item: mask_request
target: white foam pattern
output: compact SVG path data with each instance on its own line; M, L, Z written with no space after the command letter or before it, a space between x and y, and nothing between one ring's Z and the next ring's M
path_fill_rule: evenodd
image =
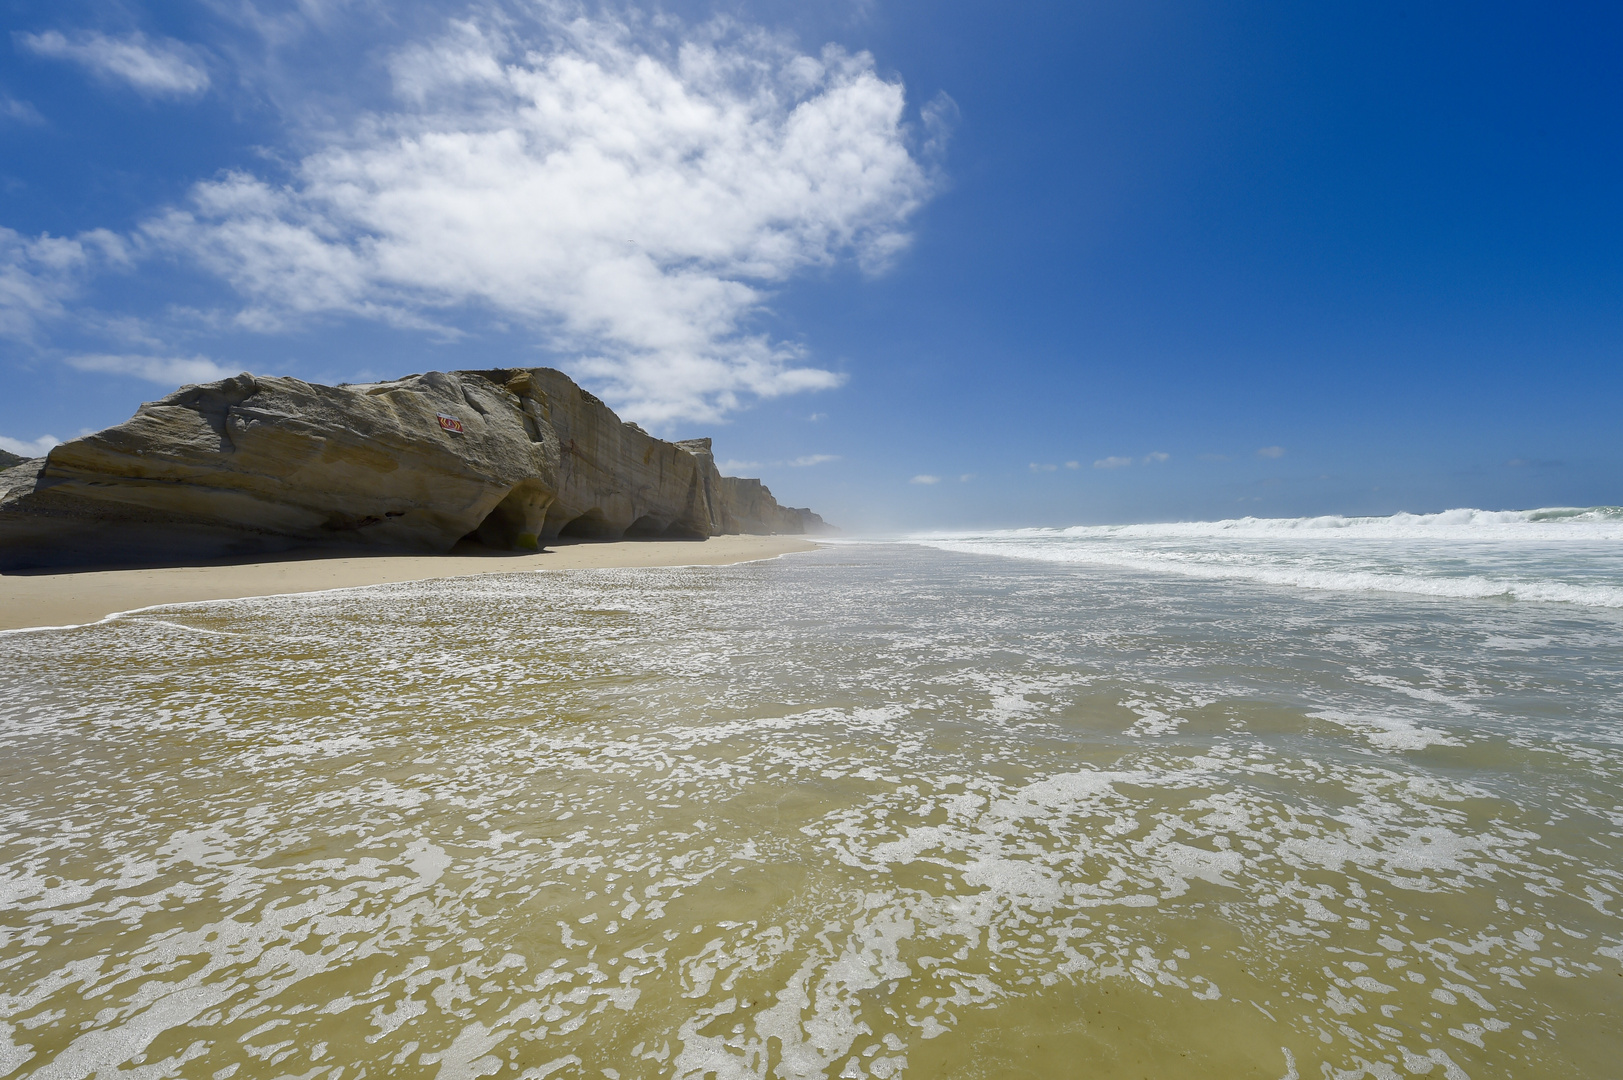
M1238 597L1223 585L1130 574L1082 578L1049 564L952 556L907 546L847 547L746 567L511 575L172 609L0 642L0 1077L432 1075L438 1077L920 1077L999 1065L992 1041L1013 1030L1058 1047L1096 1001L1175 1033L1192 1054L1245 1044L1276 1074L1490 1076L1514 1058L1533 1076L1592 1074L1623 949L1622 642L1613 613L1510 605L1465 614L1309 593Z
M1214 521L918 534L910 540L947 551L1319 590L1400 593L1441 599L1521 601L1623 609L1623 508L1597 507L1506 511L1460 509L1434 514L1400 514L1384 517L1243 518Z

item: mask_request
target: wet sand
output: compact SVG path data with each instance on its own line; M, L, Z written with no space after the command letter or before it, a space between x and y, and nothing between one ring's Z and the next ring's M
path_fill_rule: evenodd
M297 593L399 582L521 571L728 564L758 560L815 548L817 544L794 536L725 536L693 541L628 541L563 544L540 553L516 554L473 549L440 556L289 557L281 560L172 567L0 575L0 631L85 624L116 613L160 605Z
M1623 620L1608 608L1281 588L944 552L913 544L846 544L747 565L441 579L151 610L68 631L0 634L0 1075L38 1080L393 1076L509 1080L850 1078L854 1080L1266 1080L1328 1077L1551 1080L1616 1076L1623 1056L1623 754ZM1503 547L1472 555L1485 568L1510 559Z

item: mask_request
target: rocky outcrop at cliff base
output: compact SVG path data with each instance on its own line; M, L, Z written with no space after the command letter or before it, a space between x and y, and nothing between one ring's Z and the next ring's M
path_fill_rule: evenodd
M497 548L534 549L551 538L702 537L727 533L802 533L827 528L817 514L780 506L760 482L720 476L706 440L674 443L651 437L556 370L537 368L423 374L384 383L330 387L290 378L247 375L186 388L142 408L126 423L56 446L46 456L0 471L0 569L88 564L163 563L321 547L441 553L467 537Z

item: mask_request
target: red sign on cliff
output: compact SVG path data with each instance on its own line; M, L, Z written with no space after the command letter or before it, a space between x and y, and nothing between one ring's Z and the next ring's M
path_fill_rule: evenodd
M440 427L444 430L460 434L464 432L463 426L460 420L454 417L443 414L437 414L437 419Z

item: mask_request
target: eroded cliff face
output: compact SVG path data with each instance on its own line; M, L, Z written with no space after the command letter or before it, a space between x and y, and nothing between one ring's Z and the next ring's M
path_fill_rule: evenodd
M322 546L441 553L467 537L497 548L532 549L553 538L700 537L730 532L797 533L823 526L817 515L780 508L760 483L719 476L705 440L681 445L654 438L616 415L560 372L545 368L430 373L379 384L327 387L290 378L243 376L183 389L143 408L127 423L54 447L48 456L0 471L0 569L61 565L162 563Z

